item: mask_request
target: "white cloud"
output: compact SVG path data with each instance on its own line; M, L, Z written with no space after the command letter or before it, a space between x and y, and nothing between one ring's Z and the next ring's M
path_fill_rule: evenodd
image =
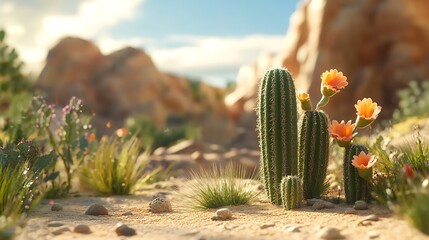
M174 42L184 43L184 46L175 48L155 49L151 51L151 55L159 68L169 71L176 72L190 72L204 69L208 70L223 69L227 68L231 69L232 67L237 68L244 64L253 63L257 57L264 53L278 51L281 47L284 41L284 36L272 35L252 35L240 37L215 37L193 36L172 36L168 40Z
M36 0L17 6L11 1L2 1L0 4L0 28L4 28L7 33L7 41L17 48L28 69L36 72L40 70L48 50L61 38L70 35L94 40L97 44L98 37L102 36L101 42L103 43L103 39L109 38L109 29L114 26L124 21L129 20L135 17L138 6L144 2L144 0L84 0L68 1L46 0ZM104 41L103 48L114 48L107 46ZM137 42L133 39L131 42Z

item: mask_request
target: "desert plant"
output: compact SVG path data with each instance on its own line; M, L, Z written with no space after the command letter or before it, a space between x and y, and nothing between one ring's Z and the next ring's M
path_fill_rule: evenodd
M398 91L397 94L399 101L398 108L394 111L393 116L393 122L399 122L407 118L414 117L421 117L428 116L429 102L429 81L420 82L414 81L410 81L408 88L403 89Z
M131 194L152 177L152 175L157 173L160 169L157 169L149 173L146 173L146 167L149 162L147 152L140 155L140 142L134 137L123 142L114 137L113 137L108 140L100 142L100 144L94 155L89 158L87 158L85 163L81 168L82 180L91 186L94 190L103 194L112 195L110 194L121 195Z
M303 186L301 180L298 176L287 176L282 179L281 184L281 194L283 207L287 210L298 208L301 204L301 203L303 196Z
M289 72L285 69L271 69L266 72L261 82L259 90L258 111L259 136L260 140L262 174L268 196L271 203L279 205L281 204L280 184L283 177L289 175L296 175L298 172L298 142L297 119L297 103L294 84L293 80Z
M362 152L367 154L368 150L364 145L353 144L346 148L343 164L344 182L344 189L347 203L352 204L359 200L370 201L370 186L369 182L360 176L359 177L358 169L352 164L352 160Z
M186 193L184 193L184 197L188 200L189 205L195 208L207 209L210 208L215 208L232 205L242 205L247 204L259 194L252 185L249 179L245 179L246 175L246 170L244 166L234 164L231 162L224 167L217 165L213 165L208 168L200 168L199 171L192 171L191 176L193 180L189 182L188 188Z
M328 125L328 118L323 112L317 111L306 111L301 118L299 126L299 148L298 171L299 175L302 179L304 198L308 199L313 198L320 198L321 194L325 191L325 180L327 171L329 156L329 147L330 143Z

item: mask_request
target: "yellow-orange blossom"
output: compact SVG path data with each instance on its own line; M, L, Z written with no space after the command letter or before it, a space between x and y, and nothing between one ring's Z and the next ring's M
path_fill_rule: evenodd
M348 85L347 78L348 77L344 76L342 72L338 72L338 70L336 69L332 69L329 71L325 71L322 75L321 77L322 81L322 94L326 96L331 96L338 92L342 89Z
M351 141L352 139L357 133L353 133L356 124L352 124L350 120L349 120L346 124L344 120L339 123L335 120L333 120L332 123L329 128L329 133L330 131L331 136L337 140L344 141Z
M361 100L358 100L357 104L355 104L355 109L356 107L358 117L362 118L366 120L375 120L378 116L378 115L381 111L381 106L378 106L376 102L373 102L371 98L365 98Z
M352 165L359 169L366 170L372 168L372 166L376 163L376 159L369 153L367 154L363 151L361 151L359 155L357 155L353 156Z

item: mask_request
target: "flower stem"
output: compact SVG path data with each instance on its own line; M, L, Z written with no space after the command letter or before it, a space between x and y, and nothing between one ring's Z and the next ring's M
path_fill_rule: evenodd
M318 110L322 107L326 105L329 101L329 97L323 95L321 99L318 103L316 107L316 110Z

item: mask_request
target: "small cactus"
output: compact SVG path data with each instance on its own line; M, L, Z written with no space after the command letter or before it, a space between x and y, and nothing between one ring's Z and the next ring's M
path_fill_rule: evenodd
M281 205L280 183L283 177L287 175L296 175L298 171L298 142L297 119L297 103L294 82L289 72L284 69L273 69L267 71L261 82L259 92L259 102L258 116L261 157L262 175L266 188L267 193L271 203Z
M306 111L303 115L300 121L299 152L298 168L299 175L302 179L304 196L305 199L316 198L320 198L320 196L324 190L324 185L327 171L329 156L329 141L328 118L323 112L317 111Z
M303 188L301 180L298 176L289 176L291 175L284 177L281 182L281 195L283 207L287 210L297 208L301 205L303 194Z
M368 182L364 179L359 176L358 171L352 164L353 156L358 155L362 151L368 154L368 150L364 145L353 144L346 148L343 165L344 171L343 170L344 176L344 187L347 204L353 204L359 200L363 200L367 202L370 201L370 186Z

